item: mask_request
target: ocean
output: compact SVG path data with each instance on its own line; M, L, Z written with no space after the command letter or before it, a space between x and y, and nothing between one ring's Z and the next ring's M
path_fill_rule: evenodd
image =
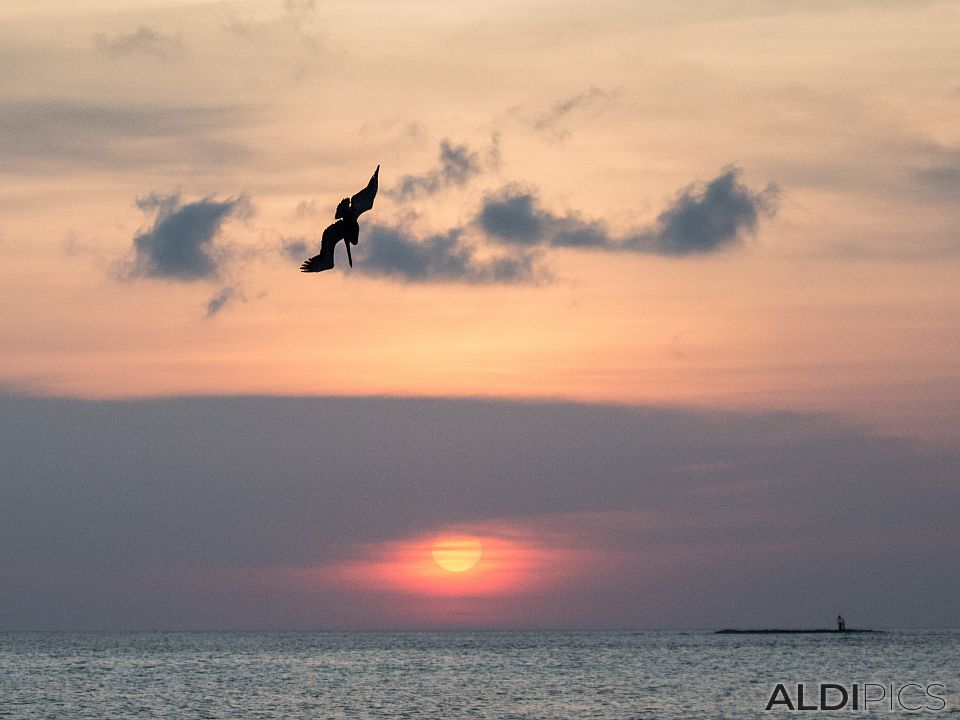
M708 632L458 632L178 633L0 633L0 718L30 719L227 718L238 719L399 718L596 719L797 717L783 700L797 704L797 684L804 684L806 706L819 704L820 684L838 685L825 688L828 707L848 698L843 709L800 711L802 718L871 717L960 717L960 630L908 630L872 634L772 635L718 635ZM860 708L851 707L855 684ZM764 710L774 695L779 702ZM865 692L869 709L862 709Z

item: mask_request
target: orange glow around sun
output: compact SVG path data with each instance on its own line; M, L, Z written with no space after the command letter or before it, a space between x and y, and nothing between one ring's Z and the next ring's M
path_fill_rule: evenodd
M515 533L500 530L481 532L444 532L364 548L360 558L340 564L335 571L338 577L352 586L430 596L467 596L476 597L523 592L536 585L544 573L550 573L555 562L554 553Z
M442 568L450 572L459 573L466 572L475 567L482 557L483 547L480 538L469 536L441 536L433 540L431 552L434 561Z

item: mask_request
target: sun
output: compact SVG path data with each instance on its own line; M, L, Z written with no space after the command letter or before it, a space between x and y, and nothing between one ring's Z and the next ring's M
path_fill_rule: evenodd
M441 536L433 540L432 547L432 555L435 562L443 569L455 573L463 573L474 567L481 559L483 548L479 538L468 536Z

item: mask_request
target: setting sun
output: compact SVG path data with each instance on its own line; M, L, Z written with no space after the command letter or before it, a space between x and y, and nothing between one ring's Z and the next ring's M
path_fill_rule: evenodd
M474 598L523 594L533 587L542 587L546 577L559 582L558 568L569 563L570 559L562 560L564 550L541 547L542 534L515 527L491 523L482 528L457 528L380 544L372 544L357 548L356 558L331 566L331 574L323 582L343 583L352 588L367 587L421 597ZM433 608L431 617L435 620L454 605L443 611Z
M468 571L478 563L482 555L482 543L478 538L467 536L440 536L433 541L431 553L435 562L442 568L450 572L460 573Z

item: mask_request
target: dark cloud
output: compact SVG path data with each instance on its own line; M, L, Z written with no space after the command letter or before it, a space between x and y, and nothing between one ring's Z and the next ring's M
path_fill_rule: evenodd
M249 211L249 201L245 196L220 201L210 198L183 204L178 193L169 195L154 194L138 199L137 204L143 211L156 214L152 228L136 235L133 241L133 256L123 274L129 277L143 277L187 281L217 278L226 253L214 244L224 221L231 215L242 215Z
M531 246L545 245L639 252L669 255L684 255L713 252L729 246L755 232L760 215L774 215L779 191L774 185L755 193L739 181L739 170L729 167L720 175L702 186L692 186L682 191L668 208L661 212L653 226L636 230L624 237L612 236L603 222L583 219L576 213L559 215L543 208L534 192L513 186L486 197L474 223L497 242Z
M952 193L956 197L957 190L960 190L960 165L954 166L944 165L944 166L925 168L917 171L917 176L921 183L937 187Z
M955 621L960 572L953 558L960 536L954 509L960 505L960 455L954 447L941 448L878 435L817 415L439 399L198 397L107 402L0 396L0 628L9 629L280 627L282 616L301 627L329 627L366 597L349 591L328 596L321 586L295 601L272 595L262 605L236 610L255 588L242 585L227 593L215 574L245 568L309 568L353 557L358 544L397 540L455 525L501 520L534 530L577 530L598 556L624 560L610 572L593 574L568 594L546 591L547 618L527 607L528 627L558 621L567 627L689 627L818 622L855 606L858 624L946 626ZM398 620L386 596L352 617L355 628ZM550 517L570 518L567 525L550 525Z
M290 238L282 238L280 242L280 251L283 256L291 260L303 260L307 258L308 251L313 247L318 250L319 244L315 242L312 246L307 238L299 237L294 237Z
M145 26L140 26L137 30L131 33L109 37L104 34L99 34L94 38L98 48L113 57L119 57L139 52L159 56L166 56L171 52L182 48L182 43L178 38L166 37Z
M921 161L922 165L913 171L920 194L931 199L946 201L954 205L960 191L960 147L948 146L937 143L926 143L924 147L924 156Z
M533 190L514 185L487 196L470 224L423 238L397 226L373 225L366 233L364 242L354 253L358 259L357 272L411 282L538 283L550 280L550 274L540 263L538 249L545 246L670 255L685 255L718 251L755 232L760 215L775 213L778 190L773 185L755 193L738 181L739 170L731 167L703 186L690 186L679 193L673 204L662 212L651 227L637 230L624 237L613 236L602 221L585 219L575 212L556 214L544 208ZM303 258L309 249L305 238L282 243L282 251L292 259ZM481 250L483 243L469 242L469 229L476 229L500 251L490 256ZM502 254L506 246L520 248L520 252ZM409 186L399 194L416 193Z
M213 317L227 306L236 302L245 302L246 298L239 288L231 286L226 286L216 293L208 302L206 314L207 317Z
M575 214L557 215L543 208L534 192L511 186L486 197L474 222L487 234L498 241L528 245L545 244L572 247L614 247L603 224L595 221L585 221Z
M480 257L473 246L465 242L462 229L456 228L447 232L420 239L398 228L375 224L370 229L365 242L355 252L358 258L357 270L365 274L392 278L409 282L463 282L473 284L504 283L528 283L543 279L543 272L536 266L536 257L529 252L508 256Z
M625 248L667 255L685 255L710 253L737 243L745 236L755 233L760 215L772 216L776 212L779 190L775 185L768 185L763 191L754 192L738 181L739 170L729 167L721 175L702 186L692 186L682 191L672 205L660 213L653 228L644 230L624 242Z
M553 216L540 208L536 196L531 192L524 192L510 187L495 195L487 197L477 218L480 227L488 234L499 239L530 245L539 244L545 236L543 228L553 220Z
M412 282L424 283L437 282L539 284L552 278L540 261L539 249L546 246L669 255L687 255L719 251L755 232L760 215L775 213L778 191L773 185L757 193L740 183L738 169L729 168L705 185L686 187L652 225L622 236L613 236L602 221L585 219L573 211L560 215L543 208L534 190L512 185L486 196L471 223L423 238L401 227L376 224L364 231L363 241L354 254L358 273ZM304 259L319 242L310 243L306 237L281 240L281 252L292 260Z
M387 190L387 194L401 201L411 200L420 197L432 195L448 187L464 185L488 167L495 168L500 163L499 136L495 134L492 139L490 148L485 153L485 158L465 144L456 145L445 139L440 142L439 163L436 168L419 175L406 175L400 178L395 187Z

